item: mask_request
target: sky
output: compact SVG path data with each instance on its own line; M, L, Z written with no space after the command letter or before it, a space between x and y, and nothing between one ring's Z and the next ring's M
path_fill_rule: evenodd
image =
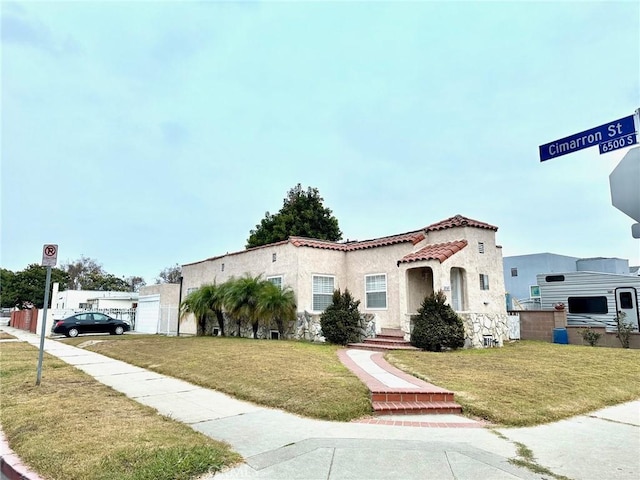
M162 269L244 249L250 231L268 212L277 213L288 191L298 183L316 188L339 222L344 239L363 240L412 231L458 214L498 226L497 240L506 256L548 252L579 257L619 257L640 265L640 241L631 237L632 219L611 205L609 175L628 149L600 155L597 146L540 163L537 146L633 114L640 106L640 2L625 2L212 2L122 1L14 2L1 0L1 267L16 271L41 261L43 244L59 244L58 265L84 256L97 260L109 274L142 277L151 284Z

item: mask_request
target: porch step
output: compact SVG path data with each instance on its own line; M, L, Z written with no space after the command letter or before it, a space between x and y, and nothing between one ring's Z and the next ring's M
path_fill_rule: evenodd
M371 396L372 404L375 415L402 415L425 414L460 414L462 410L461 406L454 401L454 393L434 386L432 390L421 389L417 391L412 389L397 389L385 391L372 391Z
M398 337L402 339L404 339L404 333L401 329L397 328L382 328L381 330L381 334L378 336L391 337Z
M359 343L348 344L349 348L361 349L378 351L401 350L419 350L415 347L414 347L408 342L404 340L404 333L399 329L382 328L381 334L378 335L374 338L368 338Z
M407 415L430 414L462 414L462 408L457 404L453 402L406 402L402 403L390 402L373 402L373 406L374 414L378 416L389 415Z
M356 343L348 344L347 347L352 349L356 349L376 351L383 352L395 350L407 350L416 351L420 349L414 347L409 344L396 344L390 345L366 341L362 343Z

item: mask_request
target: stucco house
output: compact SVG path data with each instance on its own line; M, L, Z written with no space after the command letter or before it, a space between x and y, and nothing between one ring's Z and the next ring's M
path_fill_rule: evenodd
M320 335L319 316L330 303L334 289L348 290L361 302L359 311L371 318L376 333L383 328L401 329L408 339L411 329L411 316L416 313L425 296L439 290L444 291L450 304L464 320L468 346L501 345L508 335L501 246L496 245L496 226L457 215L417 230L364 241L333 242L301 237L291 237L284 241L214 257L182 266L183 284L183 297L206 283L221 283L233 277L261 275L272 282L292 288L297 297L298 321L293 336L316 340ZM195 325L192 319L183 324L182 332L195 331Z

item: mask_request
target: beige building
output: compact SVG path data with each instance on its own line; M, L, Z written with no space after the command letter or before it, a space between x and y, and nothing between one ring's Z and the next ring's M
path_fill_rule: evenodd
M508 334L501 246L495 245L497 227L458 215L418 230L365 241L332 242L294 236L284 241L211 258L182 266L183 284L183 297L206 283L221 283L233 277L261 275L275 283L292 288L296 295L300 322L314 323L329 303L334 289L349 290L360 302L360 311L374 319L376 332L383 328L401 328L408 338L411 327L411 319L426 296L438 290L444 291L451 305L464 320L467 332L467 345L474 346L501 344ZM192 321L187 321L184 328L196 328Z

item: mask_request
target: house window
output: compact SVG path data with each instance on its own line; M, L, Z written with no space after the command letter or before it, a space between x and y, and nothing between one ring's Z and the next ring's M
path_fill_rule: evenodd
M366 307L368 309L387 309L387 280L385 274L377 274L375 275L369 275L365 276Z
M277 256L276 252L275 254L274 252L272 255L272 262L276 262Z
M479 274L480 288L482 290L489 290L489 279L488 275L484 274Z
M578 314L608 314L607 296L592 296L590 297L568 297L568 308L569 313Z
M85 310L86 310L90 309L91 305L90 303L79 303L79 308Z
M483 242L478 242L478 250L480 254L484 254L485 252L485 247Z
M225 269L225 265L223 262L221 265L221 271L224 271Z
M272 283L280 288L281 291L282 289L282 276L270 276L272 277L267 277L266 280Z
M315 275L312 277L313 281L313 305L312 307L313 311L323 311L332 303L332 299L334 288L334 276L327 276Z
M191 288L187 288L187 295L188 295L192 293L198 289L199 288L193 287L189 287Z
M516 277L518 276L518 272L517 268L511 268L511 275L512 277Z

